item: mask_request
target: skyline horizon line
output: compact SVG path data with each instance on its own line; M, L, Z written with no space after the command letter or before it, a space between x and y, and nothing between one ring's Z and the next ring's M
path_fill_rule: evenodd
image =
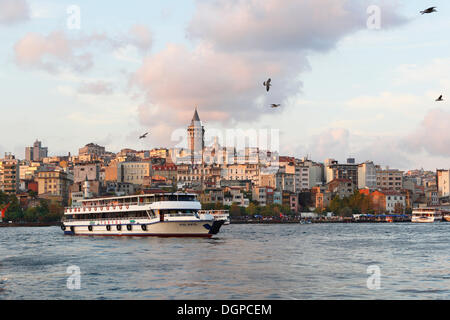
M310 154L301 156L295 155L289 155L278 153L278 159L281 157L294 158L297 160L307 160L321 164L325 164L326 160L333 160L338 161L338 164L353 164L346 162L350 159L353 159L357 165L363 164L369 162L373 163L381 168L396 170L399 170L405 172L420 170L432 172L436 172L442 170L450 170L450 164L448 169L441 167L435 167L435 169L420 167L422 168L395 168L388 164L377 164L374 160L368 159L360 162L356 161L357 157L353 154L343 158L333 157L326 157L323 159L313 159ZM79 156L79 149L80 149L90 144L101 146L105 148L105 153L117 154L128 149L137 152L142 152L161 149L172 150L188 150L188 148L172 147L159 146L146 149L138 149L130 147L124 147L117 151L106 150L108 144L104 144L91 140L91 142L87 143L74 152L68 151L66 155L59 153L48 154L45 158L58 157L68 157L66 156L74 157ZM15 156L20 153L9 151L4 151L4 156L11 155L20 161L26 161L25 152L23 156ZM236 152L245 151L247 147L243 149L236 149L233 145L232 147L226 146L219 146L222 148L234 148ZM278 151L273 151L266 149L261 149L258 147L248 147L248 149L257 148L261 151L276 153ZM36 138L35 142L42 142L45 140L40 140ZM211 145L205 145L205 149L211 147ZM43 147L49 151L51 150L47 147ZM225 163L220 163L220 165L228 165ZM33 162L40 162L38 161L30 161ZM23 148L26 149L27 145ZM238 157L238 154L234 155ZM239 164L238 162L233 164ZM185 164L187 163L180 163Z

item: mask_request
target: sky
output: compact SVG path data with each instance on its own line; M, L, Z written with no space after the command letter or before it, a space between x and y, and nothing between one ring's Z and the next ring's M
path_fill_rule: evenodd
M117 152L124 148L142 149L181 146L196 107L207 133L225 137L227 130L279 131L279 150L282 155L301 157L307 156L316 161L333 158L341 162L352 156L358 162L372 160L377 164L403 170L450 168L450 36L450 5L449 1L383 0L260 0L76 1L0 0L0 139L0 154L10 152L23 159L25 147L39 139L52 155L77 154L79 148L91 142L103 145L110 151ZM438 12L422 15L418 11L436 5ZM272 88L266 93L262 83L270 76ZM148 131L148 139L138 139L139 135ZM281 103L280 108L270 108L271 103ZM445 100L441 102L434 101L441 93Z

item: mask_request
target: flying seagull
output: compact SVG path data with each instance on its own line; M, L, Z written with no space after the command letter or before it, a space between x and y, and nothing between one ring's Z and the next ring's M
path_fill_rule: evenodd
M268 80L263 83L263 84L266 88L267 92L269 91L271 84L271 79L269 78Z
M146 138L146 137L148 134L148 132L146 132L146 133L140 136L139 139L141 139Z
M434 101L443 101L443 96L441 95Z
M271 104L271 108L275 108L280 107L280 104Z
M436 7L431 7L423 11L421 11L419 12L423 15L424 14L428 14L433 12L437 12Z

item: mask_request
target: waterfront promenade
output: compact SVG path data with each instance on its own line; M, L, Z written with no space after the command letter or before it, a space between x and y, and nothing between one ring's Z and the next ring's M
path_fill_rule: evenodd
M231 223L234 224L299 224L306 223L304 224L313 223L390 223L411 222L411 215L368 215L366 216L362 216L358 218L348 217L325 217L307 218L303 218L299 216L291 217L231 217Z

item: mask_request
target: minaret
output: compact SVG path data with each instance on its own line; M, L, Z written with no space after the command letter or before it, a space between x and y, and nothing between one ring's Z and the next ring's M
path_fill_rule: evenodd
M188 132L188 147L190 151L191 155L191 160L192 164L197 163L201 163L203 158L204 140L204 133L205 131L203 126L198 115L197 108L196 108L190 125L187 130Z
M87 177L86 175L86 180L85 178L83 189L84 187L84 199L87 199L91 197L89 185L89 182Z

